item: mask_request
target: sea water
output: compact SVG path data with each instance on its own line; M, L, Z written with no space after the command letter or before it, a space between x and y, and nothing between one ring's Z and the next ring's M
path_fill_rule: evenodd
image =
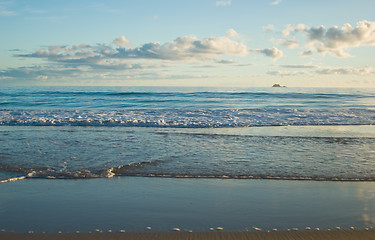
M270 179L375 181L374 147L375 139L375 89L262 88L213 88L79 87L1 87L0 92L0 180L23 176L30 178L91 178L121 176L151 176L158 177Z
M206 231L213 227L222 227L226 230L242 231L256 227L264 230L315 227L322 229L334 229L338 226L348 229L352 226L363 228L375 226L375 147L375 89L256 88L215 88L95 87L0 87L0 191L0 228L9 231L65 232L106 230L147 231L168 231L175 227L185 230Z

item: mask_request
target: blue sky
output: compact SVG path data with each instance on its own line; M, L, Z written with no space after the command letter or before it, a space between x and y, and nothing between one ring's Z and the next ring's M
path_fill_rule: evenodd
M111 1L52 1L0 0L0 30L2 34L0 41L0 85L77 85L88 86L103 85L140 86L239 86L247 87L269 86L276 82L293 87L375 87L375 21L374 16L375 2L370 0L345 1L249 0L218 0L164 1L143 0Z

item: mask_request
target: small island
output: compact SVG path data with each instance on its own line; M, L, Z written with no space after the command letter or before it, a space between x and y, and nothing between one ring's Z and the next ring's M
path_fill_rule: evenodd
M275 84L271 87L285 87L287 86L282 86L279 84Z

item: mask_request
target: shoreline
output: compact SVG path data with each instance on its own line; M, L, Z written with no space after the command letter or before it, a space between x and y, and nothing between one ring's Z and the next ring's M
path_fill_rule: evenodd
M346 240L346 239L355 240L375 239L375 230L345 230L341 231L335 230L333 231L294 231L266 232L262 231L240 232L189 232L137 232L115 233L70 233L56 234L30 233L26 234L16 233L0 233L0 239L6 239L19 240L23 239L36 240L51 240L49 239L62 240L74 239L81 240L102 240L106 239L111 240L146 240L151 239L156 240L160 239L161 240L211 240L228 239L245 240L249 239L256 240L269 240L276 239L280 240L297 239L303 240L308 239L331 240L335 239Z
M29 179L0 185L0 190L3 194L0 207L0 234L23 233L33 232L37 234L44 232L51 234L60 232L64 234L79 231L83 234L93 232L97 229L107 232L111 229L114 234L122 229L129 233L166 233L176 227L180 228L182 233L188 229L196 233L222 228L224 232L256 230L254 227L264 230L278 229L279 232L296 229L314 231L319 228L323 232L330 229L336 232L339 226L342 231L365 230L375 226L375 182L326 182L255 180L249 181L237 179L202 179L117 177L109 179L63 180Z

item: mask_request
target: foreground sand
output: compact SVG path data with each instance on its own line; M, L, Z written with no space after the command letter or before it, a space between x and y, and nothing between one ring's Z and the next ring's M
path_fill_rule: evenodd
M96 233L88 234L90 233L67 234L28 234L6 233L0 233L0 239L4 239L21 240L25 239L32 240L66 240L70 239L83 240L186 240L264 240L306 240L304 239L313 240L328 240L332 239L343 240L371 240L375 239L375 231L373 230L368 231L360 230L354 231L312 231L278 232L198 232L194 233L182 232L168 232L156 233L152 232L132 233Z

